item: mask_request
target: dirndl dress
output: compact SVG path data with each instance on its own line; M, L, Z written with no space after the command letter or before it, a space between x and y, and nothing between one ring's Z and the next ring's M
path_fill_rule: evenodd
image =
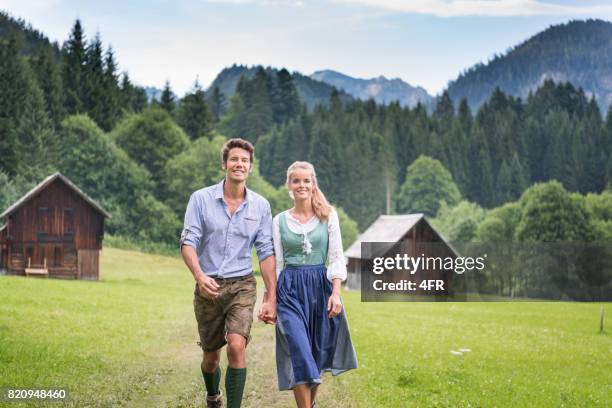
M300 384L319 385L323 372L331 372L334 376L357 367L357 358L351 339L345 310L333 318L328 317L327 303L332 291L332 284L327 278L327 270L324 263L327 257L328 236L327 223L320 223L315 229L308 233L308 240L312 246L310 253L306 254L303 247L304 235L293 233L287 226L284 212L278 216L283 249L284 268L278 277L277 292L276 358L279 390L289 390Z

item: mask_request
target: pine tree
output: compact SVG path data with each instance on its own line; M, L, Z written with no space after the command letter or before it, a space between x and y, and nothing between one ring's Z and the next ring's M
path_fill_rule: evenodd
M247 116L247 120L249 124L248 131L244 136L247 139L255 143L259 137L267 132L273 126L273 114L271 98L271 80L269 76L263 68L259 67L252 80L248 81L243 97L245 102Z
M294 83L293 78L289 72L284 68L276 72L276 86L272 98L273 121L277 124L284 123L298 115L300 111L300 101L297 89Z
M130 80L127 72L124 72L122 76L120 88L120 98L122 109L127 111L136 113L142 111L148 104L147 95L143 88L134 86Z
M220 90L218 86L214 86L212 94L210 101L211 110L213 117L214 122L218 123L223 115L225 114L226 110L226 99L224 94Z
M17 174L19 143L18 136L16 131L18 119L24 112L29 89L28 78L23 74L27 68L19 56L19 46L15 35L10 35L6 41L0 41L0 90L0 133L0 168L12 178Z
M179 104L177 111L177 122L192 140L196 139L203 136L211 138L212 134L212 117L206 100L204 91L196 78L192 91L183 97Z
M495 186L496 202L500 203L504 203L517 200L520 196L528 184L527 178L516 153L515 153L510 161L503 160L498 173L496 185Z
M86 80L87 76L86 69L86 47L85 38L80 20L77 19L73 27L68 40L63 47L63 64L62 77L65 93L65 105L67 113L70 114L85 112L85 102L83 99L86 93Z
M44 47L37 57L32 62L32 67L40 88L43 92L46 104L46 109L55 127L58 127L61 121L66 115L64 104L64 92L59 65L54 61L50 51Z
M159 104L160 107L165 110L172 115L176 107L175 96L171 88L169 80L166 80L161 96Z
M104 69L102 81L103 97L101 101L101 107L102 113L101 122L101 128L107 131L112 130L119 120L121 115L121 98L119 84L118 82L117 65L114 58L113 48L109 46L105 55L104 62Z
M104 68L102 42L99 34L97 34L88 46L86 52L86 66L85 93L81 99L84 103L85 111L97 124L105 130L110 130L102 125L106 125L104 99L105 99L104 78Z

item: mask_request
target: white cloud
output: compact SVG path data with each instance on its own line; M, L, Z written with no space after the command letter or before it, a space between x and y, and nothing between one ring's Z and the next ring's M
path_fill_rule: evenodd
M612 6L604 5L565 5L546 3L536 0L333 0L338 3L365 5L402 13L412 13L432 15L440 17L479 16L536 16L541 15L554 16L577 15L593 15L612 14Z
M281 5L290 6L304 6L304 0L208 0L208 2L215 3L222 3L242 5L243 4L252 4L266 6L277 6Z

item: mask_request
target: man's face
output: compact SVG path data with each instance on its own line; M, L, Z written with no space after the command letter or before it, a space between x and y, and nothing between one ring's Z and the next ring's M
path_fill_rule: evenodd
M222 164L223 169L226 170L226 177L231 181L238 182L242 182L246 180L251 170L250 154L247 150L240 148L232 148L229 152L227 159L227 162Z

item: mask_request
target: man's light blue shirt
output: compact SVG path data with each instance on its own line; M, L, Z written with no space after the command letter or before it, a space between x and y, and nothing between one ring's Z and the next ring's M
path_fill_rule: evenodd
M212 277L230 278L249 275L252 271L251 247L255 246L258 257L260 261L274 254L272 238L272 218L270 205L267 200L258 194L247 188L244 201L232 216L224 199L223 188L225 179L218 184L195 191L191 196L185 213L184 228L181 237L181 245L188 245L194 247L198 256L200 265L205 274Z

